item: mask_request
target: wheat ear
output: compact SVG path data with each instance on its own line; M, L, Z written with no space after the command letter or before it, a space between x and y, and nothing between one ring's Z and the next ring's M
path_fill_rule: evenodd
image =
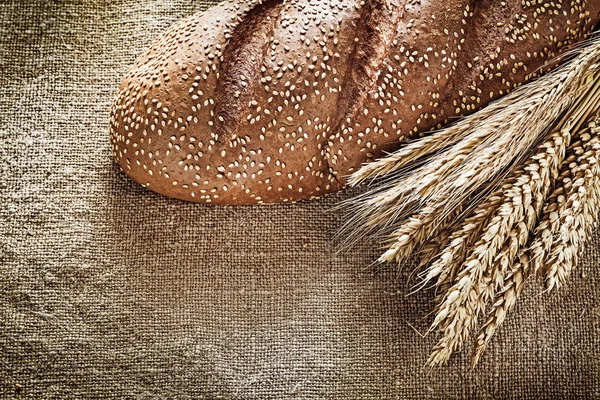
M475 244L465 262L463 269L458 275L455 283L449 291L436 316L433 327L440 327L443 333L429 360L431 364L440 364L446 362L452 353L460 348L477 322L477 317L485 309L485 304L493 298L492 280L493 276L493 264L497 255L503 248L505 241L509 240L514 229L518 231L517 246L524 245L527 239L527 230L533 227L538 211L550 188L552 177L558 174L558 168L564 156L566 144L570 139L569 129L564 129L557 132L552 132L544 143L538 147L538 151L524 166L513 173L515 183L504 189L502 203L488 225L484 228L483 235Z
M436 280L439 304L432 327L441 331L442 335L429 360L431 365L443 364L470 336L486 306L491 305L492 311L479 338L474 360L478 360L486 344L513 305L527 277L542 266L550 288L561 284L577 261L577 256L595 221L600 189L585 180L596 175L595 148L576 149L570 142L600 103L600 36L570 53L573 58L554 71L523 87L450 127L408 144L397 152L362 168L349 179L352 184L377 180L379 185L345 203L354 213L347 221L342 233L348 233L348 243L370 234L382 241L385 250L379 260L399 262L420 248L423 258L420 266L429 265L420 275L423 284ZM567 207L572 213L561 217L561 207ZM542 221L534 232L540 214ZM575 169L580 164L585 171ZM578 190L570 197L566 194Z
M357 171L351 180L356 183L376 178L385 172L389 173L381 186L351 200L349 205L355 212L346 224L346 228L351 227L350 241L369 233L379 237L383 236L387 249L381 260L401 260L432 235L423 226L437 226L443 224L443 218L453 213L460 205L480 191L483 185L495 185L503 178L502 173L511 165L522 160L534 143L548 130L548 125L553 123L586 89L600 49L582 51L576 63L572 63L540 78L535 85L526 85L452 127L437 134L441 139L439 143L432 139L425 139L425 144L413 143L386 158L378 166L366 166ZM422 162L417 168L408 171L404 166ZM392 237L386 237L392 231Z
M600 156L600 143L599 130L600 118L590 124L590 133L581 134L584 152L577 157L577 162L569 165L573 179L571 188L565 195L565 201L559 205L556 218L551 226L553 241L546 257L546 277L548 289L563 285L571 271L577 263L579 254L582 252L584 244L597 223L600 189L600 167L598 163Z
M535 258L544 258L546 246L551 249L551 254L557 255L564 249L561 240L550 241L550 245L545 244L549 238L555 237L561 233L560 221L576 219L582 222L575 233L580 240L570 241L566 245L581 244L597 221L598 202L600 198L600 168L598 161L600 154L600 131L597 127L600 121L596 118L584 130L573 134L578 140L571 144L567 150L568 156L562 164L562 171L557 181L557 187L544 207L544 217L536 229L535 234L530 240L529 247L520 251L510 274L505 279L503 289L498 295L476 341L475 349L472 359L473 364L477 363L484 351L486 346L515 304L518 297L523 291L526 279L536 271L531 262ZM560 268L569 269L577 260L570 259L565 264L555 263L553 271L564 277L567 273L558 273ZM571 177L580 175L584 179L575 179L578 184L570 185ZM576 254L582 250L575 248L570 250L570 254ZM582 206L577 207L577 201L581 202Z

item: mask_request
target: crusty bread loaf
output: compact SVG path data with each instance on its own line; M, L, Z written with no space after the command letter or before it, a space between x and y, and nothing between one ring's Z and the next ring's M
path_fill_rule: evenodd
M600 0L539 1L535 0L342 0L278 0L252 1L230 0L179 22L162 34L125 76L113 106L110 126L114 157L127 174L150 189L176 198L201 202L240 204L293 201L318 196L344 188L345 177L360 165L398 147L403 140L440 127L479 108L545 71L539 68L592 31L599 20Z

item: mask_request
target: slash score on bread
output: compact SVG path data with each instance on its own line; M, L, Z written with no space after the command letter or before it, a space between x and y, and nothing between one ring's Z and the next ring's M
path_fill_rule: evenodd
M250 1L230 0L176 23L159 37L129 70L121 85L111 111L110 133L114 157L125 173L149 189L179 199L206 203L247 204L295 201L317 197L344 188L348 175L362 165L400 147L404 141L443 127L459 117L475 111L552 68L556 63L548 63L586 37L599 21L600 0L504 0L366 0L362 1L282 0Z

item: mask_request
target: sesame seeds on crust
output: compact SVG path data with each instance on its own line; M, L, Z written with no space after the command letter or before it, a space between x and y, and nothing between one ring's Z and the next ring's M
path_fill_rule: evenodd
M454 118L472 112L544 72L538 69L591 31L598 20L599 6L589 1L514 1L482 2L475 7L470 1L407 1L404 5L389 1L250 1L228 1L177 23L158 38L125 76L111 111L110 134L115 159L129 176L152 190L185 200L210 203L245 204L292 201L316 197L341 189L345 183L344 177L362 164L398 147L401 141L443 126ZM381 24L364 16L366 7L387 11ZM377 30L391 25L396 30L393 36ZM357 93L363 97L354 103L347 93ZM361 36L369 22L371 36ZM357 53L365 66L357 64ZM379 32L385 40L376 40Z

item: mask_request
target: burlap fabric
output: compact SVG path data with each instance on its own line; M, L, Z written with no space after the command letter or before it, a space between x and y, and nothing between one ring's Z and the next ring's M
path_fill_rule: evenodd
M598 236L589 248L569 287L540 297L541 286L531 287L488 350L480 366L471 371L466 353L454 358L447 367L431 370L424 364L437 336L421 337L431 319L431 292L406 297L409 269L369 268L378 253L374 243L366 243L337 255L333 238L345 215L331 208L349 192L310 203L264 207L210 207L180 202L153 194L127 179L112 163L107 131L108 109L120 79L134 59L160 31L177 19L210 5L205 1L180 0L166 1L50 1L2 0L0 12L0 398L172 398L243 399L262 398L513 398L600 397L600 292Z

